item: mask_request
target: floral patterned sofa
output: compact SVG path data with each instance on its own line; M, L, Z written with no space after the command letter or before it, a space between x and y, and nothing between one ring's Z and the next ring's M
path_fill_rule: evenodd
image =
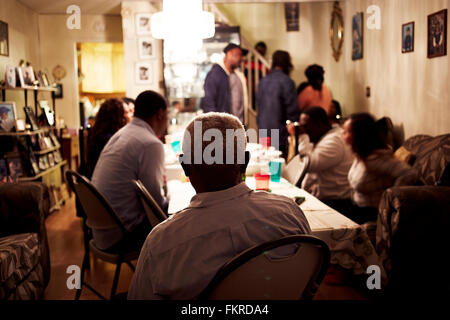
M447 263L450 245L450 182L448 177L450 162L450 134L434 137L419 135L409 138L402 146L414 155L413 167L418 170L423 185L415 186L392 187L384 193L380 202L378 219L377 224L376 249L385 270L389 276L388 294L398 296L398 294L432 296L445 294L450 296L450 278L443 271L448 267Z
M47 186L41 183L6 183L0 185L0 299L40 299L50 279L50 270L49 249L45 225L45 220L49 213L50 200Z

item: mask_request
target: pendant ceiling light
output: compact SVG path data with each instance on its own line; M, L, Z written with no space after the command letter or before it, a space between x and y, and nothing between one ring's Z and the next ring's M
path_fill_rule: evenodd
M163 0L163 11L153 14L151 20L152 37L165 40L165 46L172 50L177 49L190 51L200 49L202 45L202 39L210 38L214 36L215 31L214 16L213 14L202 10L202 0Z

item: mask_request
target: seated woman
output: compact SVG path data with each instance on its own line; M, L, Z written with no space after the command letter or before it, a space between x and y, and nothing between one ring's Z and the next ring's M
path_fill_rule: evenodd
M352 189L352 200L356 205L355 209L349 218L360 224L370 221L376 221L378 213L378 207L382 193L387 189L393 186L413 184L417 181L418 176L416 170L405 163L394 158L392 149L386 146L379 134L375 120L369 113L358 113L352 114L344 124L343 138L346 143L350 145L356 157L349 171L348 176L349 182Z
M105 101L100 107L95 119L95 122L91 130L88 142L88 150L87 169L86 176L90 179L101 152L111 137L121 128L127 123L127 121L122 101L118 99L113 98Z

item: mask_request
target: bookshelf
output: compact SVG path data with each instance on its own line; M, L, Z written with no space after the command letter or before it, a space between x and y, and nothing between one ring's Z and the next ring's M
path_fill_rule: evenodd
M29 86L12 88L3 86L2 87L1 85L0 90L2 93L2 101L6 101L6 91L23 91L24 93L24 97L25 105L28 106L28 92L33 91L35 113L37 117L38 113L38 93L41 92L50 92L51 94L53 112L56 114L56 107L55 98L56 100L55 94L57 90L56 88L52 87L47 87Z

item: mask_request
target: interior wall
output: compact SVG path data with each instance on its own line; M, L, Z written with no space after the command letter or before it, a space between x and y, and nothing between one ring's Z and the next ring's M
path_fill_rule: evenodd
M345 82L351 84L350 89L339 93L345 98L347 111L368 111L378 117L389 116L395 124L403 126L406 138L416 134L438 135L450 132L449 67L449 55L430 59L427 58L427 15L450 7L450 0L434 0L430 1L412 0L391 1L387 0L347 0L344 6L344 19L346 35L344 43ZM381 30L368 30L367 26L364 27L364 45L363 60L351 61L351 18L357 12L364 12L364 24L368 17L366 11L367 7L373 4L378 5L381 9ZM411 21L415 22L414 52L401 54L401 25ZM366 85L371 87L371 97L367 99L365 95Z
M66 76L59 82L63 84L63 99L56 99L56 115L62 117L69 128L78 128L80 124L79 113L79 98L76 47L76 42L123 42L121 16L105 15L93 15L81 14L81 28L71 30L66 27L66 22L69 15L39 15L39 35L40 43L39 47L41 54L41 65L43 69L48 71L51 80L52 78L52 71L55 66L60 65L64 67L66 71Z
M280 3L224 4L217 5L235 25L240 25L242 34L252 43L262 40L268 45L268 59L275 50L280 49L290 51L295 68L291 76L297 84L306 79L302 71L310 64L317 63L325 68L325 82L330 88L334 98L340 101L345 115L360 111L369 111L377 117L390 116L395 125L402 126L406 138L416 134L436 135L450 132L449 69L448 56L427 59L427 15L450 7L450 0L434 0L430 1L416 0L348 0L340 2L344 17L344 42L342 55L337 63L334 59L330 45L329 30L333 2L307 3L300 3L300 32L286 32L284 12L284 5ZM364 51L362 60L351 61L351 20L354 13L364 11ZM401 54L401 25L415 20L415 29L414 52ZM381 7L381 30L368 30L366 24L368 16L366 12L368 6L374 4ZM366 86L371 87L371 97L366 97Z
M140 37L151 37L151 35L136 35L136 15L140 13L147 13L151 14L160 11L147 1L126 1L122 3L122 21L125 63L126 77L126 90L127 96L135 99L142 91L151 90L164 94L163 73L163 47L162 40L153 39L154 49L153 58L147 59L140 59L138 49L138 41ZM150 76L152 80L152 84L140 84L136 83L136 63L143 62L150 64Z
M17 66L22 58L23 59L30 62L33 67L39 69L40 67L40 60L38 30L38 14L29 9L16 0L0 0L0 20L8 24L9 42L9 56L0 56L0 76L3 80L6 69L6 65ZM6 90L6 101L16 101L17 118L25 119L25 115L23 109L25 105L24 94L22 91L10 91ZM29 103L33 101L33 95L30 91L28 95Z

